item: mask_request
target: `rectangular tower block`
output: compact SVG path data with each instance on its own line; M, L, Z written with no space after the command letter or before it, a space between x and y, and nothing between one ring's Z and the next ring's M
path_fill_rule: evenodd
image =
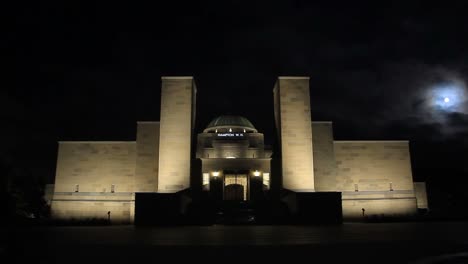
M158 192L176 192L188 188L190 185L191 144L194 119L195 96L196 90L193 77L162 77L161 98L160 134L159 147L159 155Z
M334 143L332 122L312 122L313 140L314 175L315 185L315 190L318 192L332 192L336 191L337 182L336 167L334 148Z
M134 187L134 192L156 192L157 188L159 164L159 122L137 122L136 160Z
M309 77L279 77L274 88L274 97L275 117L276 125L280 139L282 166L282 176L283 188L298 192L309 192L314 191L314 174L312 136L311 117L309 87Z

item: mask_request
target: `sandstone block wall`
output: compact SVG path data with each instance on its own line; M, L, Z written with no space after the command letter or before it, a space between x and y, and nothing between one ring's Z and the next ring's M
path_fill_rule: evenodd
M134 183L135 187L134 192L156 192L157 190L159 163L159 122L138 122L137 125L136 158L136 170Z
M334 149L334 144L332 122L312 122L313 140L314 175L315 183L315 191L336 191L337 182L336 173L336 165Z
M337 166L337 191L342 191L342 200L343 216L346 218L353 218L362 217L362 210L364 207L366 216L408 216L416 213L416 200L414 192L408 142L406 141L334 141L334 149Z
M120 201L94 200L83 200L79 201L69 200L55 200L51 203L53 208L52 215L55 219L74 220L93 220L95 219L104 220L108 219L108 213L110 210L110 217L111 223L129 223L133 222L133 207L134 201L130 200Z
M91 192L110 193L113 184L115 192L133 192L135 171L135 160L136 146L135 142L59 142L58 156L55 183L55 192L75 192L78 184L78 192Z
M264 146L264 135L261 133L245 133L243 139L220 139L216 137L216 134L212 133L201 133L197 135L197 147L196 158L223 158L227 157L244 158L269 158L272 152L265 153Z
M389 191L390 189L397 190L409 190L413 191L413 182L410 159L408 141L334 141L334 149L337 167L337 191L355 191L356 187L360 191Z
M416 200L413 196L413 198L387 199L343 199L342 201L343 217L347 219L358 219L363 218L363 214L362 209L364 208L365 217L405 217L410 216L415 214L416 210Z
M263 173L270 173L270 163L271 159L267 158L260 159L202 159L202 173L210 173L214 171L231 170L257 170Z
M314 167L310 103L309 88L309 77L279 77L274 88L274 101L276 125L280 136L282 167L282 174L283 188L295 191L314 191Z
M162 77L161 100L160 135L159 152L158 192L175 192L190 187L191 146L195 101L195 87L193 77Z
M111 211L111 222L133 222L133 194L135 170L136 146L135 142L59 142L59 148L56 175L53 198L51 205L52 217L58 219L75 219L79 220L100 219L107 219L107 213Z

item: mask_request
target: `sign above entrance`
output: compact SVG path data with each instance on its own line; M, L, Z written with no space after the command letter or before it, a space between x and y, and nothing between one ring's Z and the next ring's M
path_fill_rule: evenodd
M217 137L228 138L244 138L244 134L242 133L234 133L231 132L227 133L217 133Z

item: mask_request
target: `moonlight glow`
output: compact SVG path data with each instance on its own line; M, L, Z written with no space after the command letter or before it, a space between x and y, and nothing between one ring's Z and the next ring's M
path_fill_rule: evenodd
M428 101L430 108L437 111L450 113L453 112L465 112L464 105L466 98L466 90L465 85L461 82L450 82L448 83L436 84L429 90L428 95Z

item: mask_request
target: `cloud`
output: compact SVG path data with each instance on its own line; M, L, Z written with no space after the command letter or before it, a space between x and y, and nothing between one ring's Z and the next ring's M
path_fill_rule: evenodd
M468 128L468 109L466 106L466 97L467 89L465 81L457 71L441 67L433 67L426 65L417 66L418 71L407 77L409 81L407 85L398 89L400 94L404 94L404 90L409 92L399 98L402 104L395 104L395 107L389 108L386 113L386 119L402 120L400 122L413 121L416 125L439 124L439 128L442 135L450 137Z
M454 137L468 130L467 86L460 70L414 62L407 61L399 63L384 63L373 68L365 67L354 69L343 69L318 80L311 79L311 88L313 112L321 116L334 121L345 121L351 123L356 130L365 130L367 134L383 135L380 137L391 137L390 132L394 133L396 128L400 128L400 133L412 137ZM450 104L444 105L440 103L447 96L451 96ZM327 89L313 89L317 85L327 85Z

